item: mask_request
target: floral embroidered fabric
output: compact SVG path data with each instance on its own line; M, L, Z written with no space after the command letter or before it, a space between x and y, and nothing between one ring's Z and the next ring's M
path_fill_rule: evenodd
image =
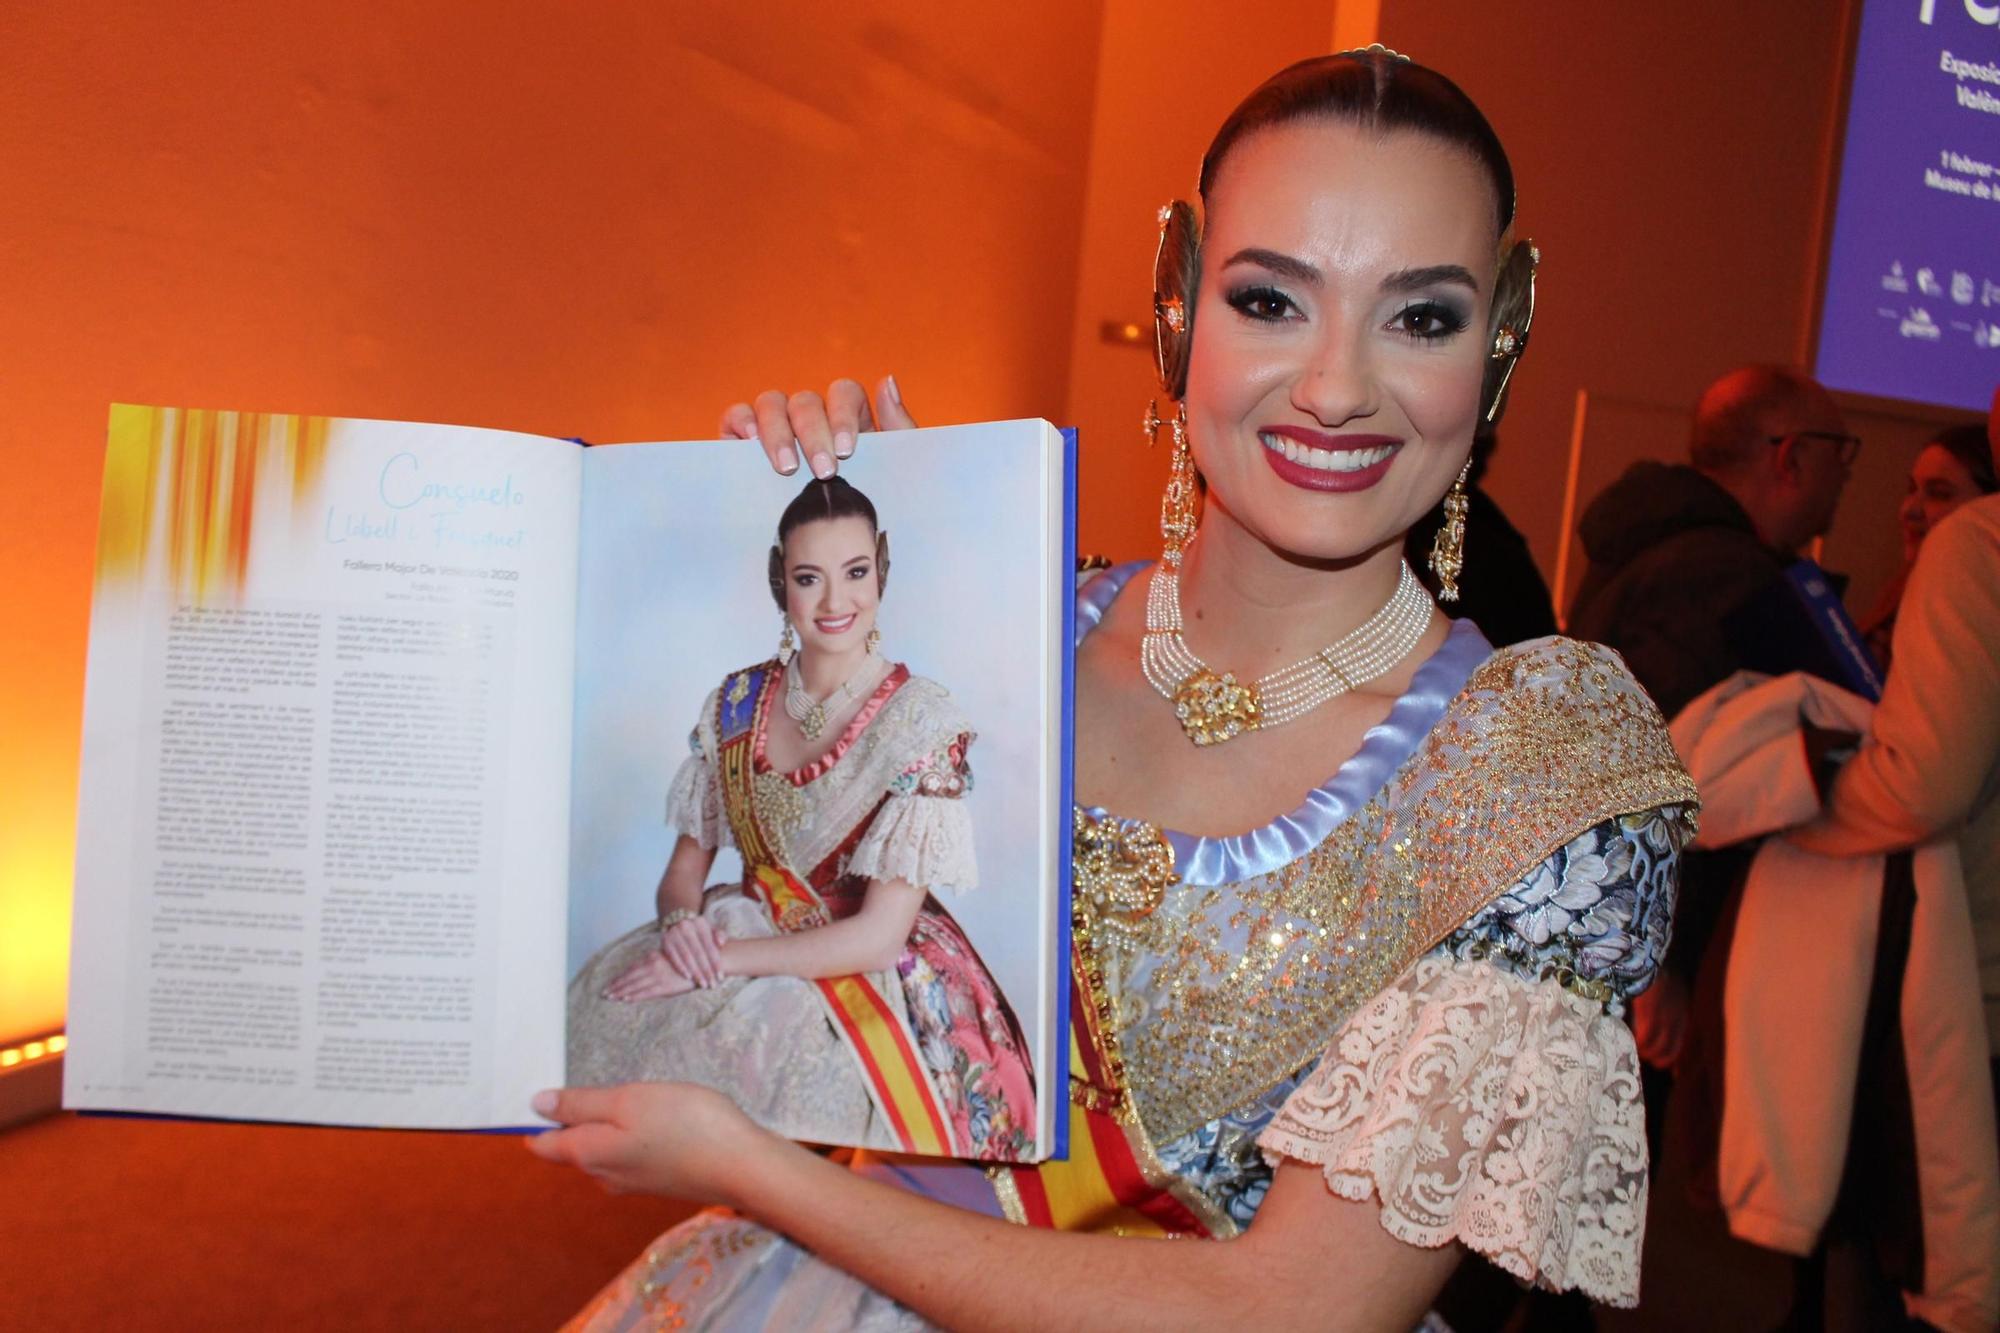
M690 730L688 740L690 754L680 764L670 785L667 801L666 823L678 831L695 838L701 847L712 850L731 844L727 822L723 815L720 790L715 768L703 752L700 726ZM705 714L712 712L712 698Z
M1556 1229L1528 1264L1523 1244L1496 1247L1487 1240L1508 1235L1505 1207L1484 1199L1480 1218L1459 1231L1412 1219L1438 1215L1440 1190L1425 1212L1393 1197L1399 1187L1392 1177L1380 1189L1385 1227L1404 1240L1433 1245L1456 1238L1521 1277L1559 1287L1580 1286L1596 1299L1617 1303L1620 1285L1600 1278L1629 1271L1636 1283L1639 1236L1585 1221L1582 1249L1573 1241L1578 1217L1608 1216L1633 1193L1643 1214L1645 1148L1630 1034L1612 1011L1650 982L1667 942L1680 848L1692 836L1682 809L1667 807L1606 821L1579 836L1460 928L1344 1025L1322 1059L1250 1104L1157 1148L1162 1164L1215 1201L1239 1226L1247 1226L1268 1188L1277 1155L1326 1164L1306 1108L1332 1084L1344 1093L1344 1164L1390 1149L1369 1139L1386 1126L1402 1151L1409 1139L1390 1107L1408 1096L1381 1077L1397 1056L1422 1062L1442 1039L1411 1027L1399 1045L1387 1037L1379 1007L1399 995L1405 1008L1431 1003L1431 1017L1463 1042L1444 1097L1500 1097L1527 1124L1585 1106L1592 1117L1637 1127L1636 1154L1618 1180L1588 1187L1563 1206L1570 1216L1560 1227L1535 1191L1556 1198L1570 1178L1589 1179L1576 1155L1597 1150L1564 1125L1509 1133L1570 1144L1574 1151L1536 1159L1548 1177L1519 1181L1512 1202L1524 1205L1520 1219ZM1524 1076L1530 1085L1557 1066L1518 1065L1523 1050L1505 1034L1542 1023L1548 1041L1567 1016L1583 1015L1590 1029L1583 1046L1607 1052L1591 1067L1597 1074L1532 1096L1514 1084ZM1467 1190L1486 1168L1476 1160L1501 1134L1498 1120L1455 1136L1451 1159L1466 1167L1458 1187ZM1458 989L1477 995L1502 976L1516 1007L1453 1002ZM1345 1197L1368 1198L1349 1165L1329 1184ZM1559 898L1572 904L1565 922L1533 909ZM1548 1267L1562 1247L1594 1257ZM1368 1051L1372 1062L1357 1073L1342 1052ZM1450 1112L1432 1112L1426 1129L1437 1131ZM1429 1073L1445 1077L1435 1059Z
M845 873L876 879L902 879L937 890L963 892L978 886L970 816L961 798L972 790L972 773L967 753L975 736L967 730L938 745L895 776L888 785L889 794L863 838L849 856Z
M1318 1164L1332 1192L1355 1201L1378 1200L1384 1229L1411 1244L1434 1247L1457 1239L1516 1277L1620 1306L1636 1305L1647 1188L1647 1153L1636 1051L1628 1029L1599 1005L1551 981L1531 981L1492 963L1462 962L1441 951L1429 955L1348 1021L1320 1063L1299 1085L1258 1141L1268 1154Z
M1676 898L1680 847L1691 835L1684 809L1666 806L1619 817L1586 830L1465 924L1447 943L1452 954L1468 961L1491 957L1505 962L1523 977L1562 980L1586 996L1607 1000L1613 1013L1622 1013L1623 1002L1649 985L1668 947Z

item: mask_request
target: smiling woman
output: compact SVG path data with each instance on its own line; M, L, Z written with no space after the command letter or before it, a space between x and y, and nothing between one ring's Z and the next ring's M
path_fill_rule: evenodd
M1155 292L1159 370L1176 410L1158 566L1110 569L1082 587L1077 609L1073 996L1068 1160L995 1172L867 1162L853 1172L771 1139L705 1090L654 1084L548 1094L537 1108L567 1126L532 1145L614 1184L728 1205L665 1235L584 1312L582 1327L824 1328L1225 1326L1409 1329L1468 1250L1520 1279L1624 1305L1635 1301L1647 1174L1637 1058L1621 1009L1649 981L1664 948L1695 797L1652 704L1609 652L1558 638L1495 651L1469 622L1446 622L1402 562L1406 529L1461 483L1476 421L1497 418L1531 313L1534 250L1511 238L1512 172L1484 116L1445 77L1376 47L1294 64L1254 91L1219 130L1201 171L1206 234L1184 202L1165 209ZM725 434L758 439L777 467L870 427L870 403L846 380L822 399L770 392L724 413ZM1463 521L1447 522L1433 565L1448 586L1462 557ZM1163 1236L1229 1242L1152 1247Z
M580 1087L642 1079L691 1081L724 1092L765 1127L797 1139L1006 1161L1021 1158L1036 1141L1035 1093L1027 1047L1012 1009L968 938L931 891L973 889L978 877L966 801L973 730L943 687L879 656L875 617L889 574L888 539L868 498L842 478L809 482L783 513L768 560L769 588L785 619L777 658L732 673L704 701L668 799L669 821L680 834L656 892L657 918L606 946L579 970L569 991L569 1082ZM743 881L705 891L706 875L724 844L743 854Z

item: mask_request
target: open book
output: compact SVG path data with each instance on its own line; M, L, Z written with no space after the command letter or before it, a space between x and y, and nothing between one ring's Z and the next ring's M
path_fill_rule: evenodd
M534 1091L571 1082L677 1077L718 1085L771 1127L798 1138L992 1159L1036 1160L1057 1151L1065 1068L1068 675L1075 438L1038 420L872 435L841 473L875 508L886 561L834 554L828 577L866 579L868 608L805 611L808 657L780 665L781 600L815 576L770 562L779 517L811 481L774 476L757 448L709 441L608 447L448 426L117 406L111 418L86 688L65 1106L76 1109L410 1128L524 1127ZM654 891L676 847L711 856L701 914L729 940L770 938L791 959L805 933L849 920L875 892L922 904L897 962L837 976L759 975L638 1001L611 997L619 978L661 957ZM801 672L872 623L881 638L841 693L815 699ZM808 743L815 705L845 723Z

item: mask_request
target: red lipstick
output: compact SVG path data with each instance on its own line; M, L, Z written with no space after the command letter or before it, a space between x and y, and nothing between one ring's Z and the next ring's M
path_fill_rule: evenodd
M1376 434L1332 434L1303 427L1288 425L1267 427L1258 432L1261 451L1274 472L1285 482L1303 489L1325 492L1355 492L1373 487L1387 474L1404 441L1398 437ZM1357 460L1336 455L1380 454L1361 467L1343 466L1337 468L1313 465L1317 463L1349 463ZM1273 447L1272 440L1285 442L1282 447Z

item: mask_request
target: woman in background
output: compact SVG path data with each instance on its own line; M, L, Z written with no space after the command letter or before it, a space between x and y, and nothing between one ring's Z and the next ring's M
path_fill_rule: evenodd
M809 482L783 513L767 565L771 591L785 619L777 658L730 674L706 699L668 797L669 821L680 833L656 894L656 917L598 952L573 979L569 995L569 1082L577 1087L640 1080L693 1082L723 1092L764 1127L797 1139L1015 1161L1035 1146L1035 1099L1028 1050L1010 1007L962 930L931 894L977 885L972 826L966 809L972 729L943 687L879 656L876 616L889 571L888 540L866 495L841 478ZM744 883L703 892L707 874L721 845L742 852Z
M1912 462L1905 497L1897 512L1903 535L1903 566L1862 625L1866 643L1886 673L1892 662L1895 621L1907 580L1926 536L1943 518L1971 500L2000 491L1992 449L1983 425L1948 427L1923 446Z

